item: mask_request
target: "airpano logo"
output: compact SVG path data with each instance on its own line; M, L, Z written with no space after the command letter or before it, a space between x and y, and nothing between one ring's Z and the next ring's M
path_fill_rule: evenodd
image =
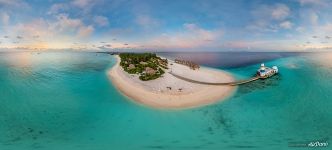
M314 142L310 142L308 145L308 147L327 147L328 146L328 142L323 142L318 141Z
M324 141L310 141L308 142L289 142L288 145L290 147L313 147L311 148L320 147L328 147L329 145L330 144L326 141L322 142Z

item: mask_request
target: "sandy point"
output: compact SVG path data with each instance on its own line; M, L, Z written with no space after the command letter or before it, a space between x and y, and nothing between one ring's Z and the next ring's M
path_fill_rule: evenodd
M192 79L207 82L231 82L235 80L230 74L224 71L202 67L198 70L193 70L186 66L172 62L174 61L169 60L168 70L165 70L165 74L161 77L157 79L148 81L141 81L137 75L131 75L124 71L120 65L120 57L115 55L117 62L107 73L114 86L126 96L133 100L134 102L155 108L171 109L190 108L202 106L211 104L222 101L233 94L236 89L236 86L222 85L204 85L190 82L179 79L168 73L171 69L173 73Z

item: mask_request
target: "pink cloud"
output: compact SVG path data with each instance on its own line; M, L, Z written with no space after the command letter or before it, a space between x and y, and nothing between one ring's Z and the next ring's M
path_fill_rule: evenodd
M3 25L8 25L10 18L10 16L5 12L1 13L0 11L0 19Z
M89 25L90 26L81 26L78 31L78 36L81 37L86 37L90 36L93 32L94 30L93 26Z
M51 24L51 27L54 31L58 31L64 33L69 33L76 34L80 37L87 37L93 33L94 29L95 28L91 25L85 25L82 20L81 20L77 18L69 18L67 14L61 14L57 15L57 21Z
M146 29L149 29L157 27L161 24L160 23L158 20L151 17L147 15L138 15L136 19L136 23L142 27Z
M94 18L94 22L98 25L102 27L110 25L109 24L109 22L107 17L101 16L95 16Z
M154 38L147 44L145 44L151 47L166 48L192 48L207 47L212 46L212 47L217 45L216 42L223 34L222 30L219 29L215 30L208 30L200 27L195 24L190 24L188 23L183 25L183 30L173 33L166 33Z

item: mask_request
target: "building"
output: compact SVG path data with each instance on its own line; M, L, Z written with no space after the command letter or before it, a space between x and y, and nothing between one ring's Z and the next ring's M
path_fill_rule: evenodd
M135 69L135 65L133 64L129 64L128 69L127 67L128 70Z
M199 65L194 63L195 62L187 61L188 60L175 59L175 63L176 63L188 66L190 69L195 70L200 68L200 66Z
M260 67L257 71L257 75L262 78L266 78L272 76L277 73L278 73L278 67L276 66L274 66L271 68L265 66L263 62Z
M156 74L156 70L152 69L154 68L146 67L145 69L145 73L149 75L153 75Z
M143 65L147 65L149 63L141 61L140 64Z

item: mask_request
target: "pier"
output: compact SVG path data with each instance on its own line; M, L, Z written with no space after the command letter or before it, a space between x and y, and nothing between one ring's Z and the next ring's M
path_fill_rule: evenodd
M199 84L212 85L227 85L234 86L244 84L260 79L265 79L270 77L278 73L278 67L276 66L274 66L271 68L265 66L264 63L262 63L260 68L257 71L256 76L249 79L236 81L232 82L222 83L215 83L200 81L195 80L191 79L175 74L170 71L169 73L175 77L180 79L186 81Z
M168 72L175 77L180 79L183 80L190 82L199 84L212 85L227 85L234 86L248 83L262 78L263 77L257 76L256 76L246 80L241 80L232 82L222 83L215 83L200 81L194 80L178 75L171 72Z

